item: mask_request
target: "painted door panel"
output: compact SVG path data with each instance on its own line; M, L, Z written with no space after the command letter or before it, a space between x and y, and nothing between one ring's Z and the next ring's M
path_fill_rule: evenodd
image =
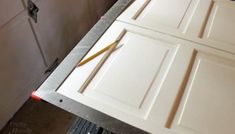
M205 18L210 7L213 1L211 0L136 0L118 19L118 20L134 24L145 27L150 29L159 31L172 32L184 34L189 34L196 35L200 34L200 28L203 27L204 19L202 18Z
M222 43L226 45L230 45L234 46L235 45L235 41L234 37L235 33L235 17L234 13L235 11L235 7L234 2L214 2L211 11L210 16L208 16L208 21L204 30L204 32L202 38L209 41L214 42Z
M235 87L233 80L235 79L235 56L221 51L190 42L164 35L155 32L119 22L115 22L85 57L85 59L115 40L120 39L117 49L112 53L85 89L81 90L82 85L103 56L103 54L88 63L75 69L58 90L57 92L83 104L93 108L134 126L151 133L174 134L207 134L234 133L235 131L232 126L235 121L234 109L232 106L235 101L233 88ZM225 118L226 122L219 122Z
M233 13L235 10L234 2L227 0L187 0L183 1L177 0L170 1L160 0L137 0L122 14L121 14L117 20L119 21L136 25L149 29L185 39L201 43L205 45L226 51L233 53L235 53L235 49L234 45L235 41L233 37L235 29L234 24L235 22Z
M107 60L85 90L80 90L83 83L100 60L103 55L100 56L88 63L80 67L76 68L64 83L58 90L58 92L79 102L96 109L109 115L117 118L132 125L136 126L149 132L153 132L156 127L149 124L152 123L160 125L158 121L159 114L153 115L151 113L152 109L157 107L154 102L158 100L158 95L162 90L162 86L166 81L170 72L175 73L172 69L177 69L180 75L179 78L184 75L184 69L186 69L193 53L193 49L188 48L178 42L155 36L150 36L153 34L132 26L127 26L116 22L88 54L85 58L88 57L99 50L117 39L121 39L118 47ZM173 87L178 86L176 81L176 85L172 84ZM156 119L153 122L152 119Z
M235 122L235 108L232 106L235 102L234 95L235 89L234 91L235 83L234 85L235 73L235 64L234 60L229 59L208 53L198 51L196 55L194 63L185 89L185 93L183 94L183 98L177 111L175 117L173 121L172 128L182 133L186 132L190 134L198 133L199 134L212 134L231 133L235 132L233 125Z

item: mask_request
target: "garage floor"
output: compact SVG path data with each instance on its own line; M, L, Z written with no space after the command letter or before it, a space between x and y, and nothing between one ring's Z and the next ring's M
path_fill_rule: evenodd
M66 133L73 123L77 118L76 116L71 114L67 112L48 103L35 101L36 100L29 99L24 105L15 115L12 119L5 127L0 133L3 134L66 134Z

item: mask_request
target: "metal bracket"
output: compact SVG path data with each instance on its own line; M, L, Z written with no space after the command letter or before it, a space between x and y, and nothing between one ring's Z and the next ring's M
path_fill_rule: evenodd
M34 4L36 3L34 3L30 0L28 0L28 2L27 7L29 16L35 21L36 24L37 22L37 14L39 10L39 8Z

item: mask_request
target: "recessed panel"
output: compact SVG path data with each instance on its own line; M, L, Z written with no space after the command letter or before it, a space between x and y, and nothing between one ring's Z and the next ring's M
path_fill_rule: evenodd
M144 21L144 22L149 24L154 23L159 23L175 28L177 28L185 14L192 0L149 0L148 5L143 9L142 9L143 11L138 14L140 15L136 17L136 20L140 21ZM145 4L147 4L146 2Z
M163 32L165 33L176 34L186 34L196 36L200 34L201 30L201 28L204 28L205 19L207 18L210 7L213 2L212 0L136 0L118 19L118 20L129 23L144 27L150 29Z
M85 89L81 89L95 67L105 54L101 55L84 65L76 68L58 91L62 93L72 90L77 92L77 94L81 94L88 97L111 106L116 106L116 109L145 118L150 107L153 102L155 97L159 91L159 86L164 80L163 76L166 72L166 67L170 64L169 62L173 57L177 49L177 45L171 44L170 43L150 38L134 33L128 31L123 33L121 40L118 45L116 49L104 63L101 68L95 76L93 76L92 80ZM97 51L99 49L93 48ZM88 55L92 55L90 52Z
M217 2L215 3L210 16L206 28L203 38L204 38L218 42L221 42L230 44L235 45L235 37L234 39L235 31L235 11L235 7L234 3L227 3Z
M198 134L226 134L235 133L235 128L233 127L235 123L235 106L234 108L235 100L235 82L234 84L235 76L235 62L233 61L212 55L201 53L199 53L194 64L185 92L183 99L181 103L175 120L173 128L174 128L181 132L188 132Z
M162 112L167 113L173 96L165 91L169 89L176 91L180 83L194 52L193 49L184 45L185 43L171 37L167 39L167 36L143 29L132 25L128 25L124 23L115 22L94 46L82 60L83 61L97 52L108 46L108 45L116 40L119 40L116 48L107 58L104 63L101 62L107 52L105 52L83 65L76 67L58 89L57 92L77 102L92 108L131 125L152 133L157 132L160 125L164 122L168 115L162 114ZM100 69L96 70L99 64L102 63ZM151 125L155 123L158 127ZM93 75L94 70L98 71ZM167 102L163 99L167 97ZM83 85L88 82L87 86ZM161 97L164 93L164 98Z
M133 108L137 109L141 108L141 105L148 95L149 90L151 90L153 82L154 82L163 64L166 57L172 46L170 48L169 44L152 39L147 38L143 36L131 33L127 33L122 40L124 40L123 45L113 57L113 58L108 60L104 66L91 83L86 92L100 93L109 97L109 101L111 105L118 101L124 105L128 105Z

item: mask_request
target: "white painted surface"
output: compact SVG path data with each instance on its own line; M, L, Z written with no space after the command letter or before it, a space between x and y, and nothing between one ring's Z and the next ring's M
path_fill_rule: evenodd
M173 128L182 133L186 132L188 133L211 134L234 133L235 131L233 125L235 122L235 106L234 108L235 98L234 96L235 92L235 82L234 84L235 76L235 64L234 60L225 59L225 58L212 55L208 53L198 52L189 80L186 87L184 96L180 106L177 112L177 115L173 125Z
M175 59L182 50L180 44L164 39L159 39L155 36L152 37L151 34L146 32L141 29L136 30L134 27L125 27L118 23L111 27L102 38L88 54L91 55L115 40L121 37L120 45L124 45L118 49L111 55L83 93L79 93L79 89L91 71L103 55L80 67L76 68L64 83L58 90L58 92L79 102L94 108L100 111L134 125L145 128L154 129L154 127L149 125L149 113L154 105L154 103L160 90L165 78Z
M117 39L121 38L118 49L114 51L93 79L84 92L80 92L80 87L94 67L104 55L102 55L82 66L75 69L58 90L58 92L70 98L120 120L151 133L174 134L209 134L234 133L233 125L235 121L235 109L232 107L235 102L234 90L235 68L235 56L231 54L197 44L182 40L130 25L119 22L115 22L91 50L85 58L86 58L103 48Z
M235 29L235 18L234 20L235 5L233 1L225 0L161 0L136 0L130 7L117 18L118 21L135 25L148 29L159 32L167 34L195 42L199 42L205 45L233 53L235 53L235 41L233 37Z
M117 19L124 22L130 23L148 28L154 30L159 31L165 31L178 33L185 34L197 35L200 34L200 28L203 27L204 23L204 18L206 17L211 4L214 1L210 0L137 0Z
M73 72L59 89L58 92L81 103L141 129L151 133L174 134L210 134L235 133L233 125L235 122L234 94L235 90L235 55L219 50L228 50L234 45L235 41L233 37L235 29L234 24L234 17L235 8L231 2L226 1L198 0L173 1L136 0L131 7L126 10L117 20L134 25L130 25L119 22L115 22L112 27L108 30L86 57L91 55L115 40L121 37L121 41L119 45L123 45L112 54L88 86L84 92L79 92L79 88L101 58L101 56L81 67L74 70ZM201 44L193 43L154 32L152 31L158 31L185 39L200 43Z
M203 37L204 39L209 40L213 42L216 42L228 44L234 46L235 44L235 37L234 39L235 31L235 6L234 2L215 2L212 9L211 13L209 17Z
M86 58L118 39L121 39L117 49L110 56L89 84L85 90L81 92L80 88L94 68L99 62L103 55L101 55L88 63L75 69L58 90L58 93L62 94L78 102L93 108L115 118L151 133L172 134L208 134L235 133L234 125L235 121L235 110L234 106L235 100L235 86L234 82L235 78L235 55L225 52L226 51L234 52L235 19L234 18L235 7L232 2L223 0L219 1L207 0L136 0L118 19L109 29L90 51L85 58ZM168 35L158 33L153 31L159 31ZM181 39L174 38L173 36L181 37ZM121 22L129 23L133 25L125 24ZM185 40L191 40L193 43Z
M113 59L109 59L109 63L106 63L102 70L97 74L92 83L88 87L87 93L92 95L92 97L96 97L97 93L102 95L100 99L104 98L102 96L106 97L109 101L110 105L116 102L121 103L124 105L138 109L142 107L142 104L148 94L148 92L151 88L152 84L157 76L160 69L165 59L168 54L168 52L171 48L166 43L153 40L147 38L143 36L137 35L133 33L125 33L124 38L125 42ZM134 93L136 95L130 95Z

